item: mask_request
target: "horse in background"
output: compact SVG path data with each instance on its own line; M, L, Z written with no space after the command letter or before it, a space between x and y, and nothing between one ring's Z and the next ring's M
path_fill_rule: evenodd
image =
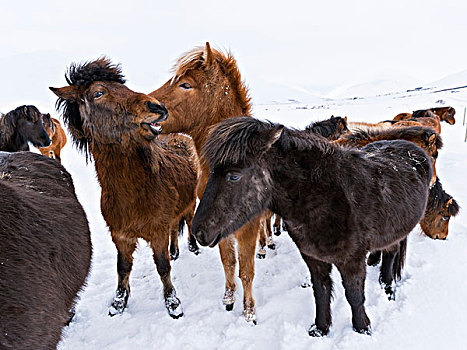
M42 115L44 127L49 137L52 141L48 147L39 147L39 151L45 156L50 158L57 159L61 164L61 158L60 156L61 150L66 144L67 140L65 132L57 119L51 117L49 113Z
M31 105L24 105L17 108L0 117L0 151L12 152L25 151L29 151L29 146L28 142L30 142L36 147L45 147L50 145L51 141L44 127L42 120L42 115L36 107Z
M142 238L149 243L153 251L153 258L163 285L163 295L166 309L171 317L176 318L183 316L183 309L171 280L171 269L168 249L170 233L178 231L180 220L187 219L189 228L196 203L197 166L195 152L189 152L184 156L180 156L180 150L165 140L158 141L157 137L161 132L160 124L168 118L168 110L153 97L132 91L124 85L125 81L119 65L113 65L106 57L79 65L72 64L66 79L69 85L61 88L50 88L58 96L57 107L63 109L63 117L76 146L94 159L97 176L102 189L101 200L101 210L118 252L117 259L118 284L114 299L109 310L111 316L123 312L127 304L130 291L129 279L133 263L133 253L136 248L138 238Z
M8 153L0 152L0 306L0 349L55 349L61 337L62 328L70 322L78 293L82 290L90 267L92 249L89 229L85 213L76 196L71 176L59 163L35 153L28 152Z
M241 75L234 57L229 53L225 54L215 49L211 49L210 43L206 43L205 47L198 47L184 54L178 59L173 68L173 77L162 86L149 94L165 104L170 113L170 117L164 124L163 133L184 133L190 135L194 142L197 152L200 156L200 167L201 171L196 194L201 198L208 181L210 171L208 162L201 155L201 151L206 141L208 128L222 120L241 115L251 115L251 100L248 94L248 89L242 81ZM237 261L235 245L235 239L238 243L239 276L243 286L243 315L247 321L256 323L255 301L253 297L252 287L254 276L254 269L256 244L260 230L262 215L253 218L233 236L227 238L220 242L219 247L221 259L225 274L225 290L223 300L226 310L231 311L234 305L236 288L235 273Z
M450 218L457 215L460 209L460 207L454 198L443 190L442 185L437 177L435 184L430 189L426 211L424 216L420 222L420 226L423 232L429 237L433 239L439 239L444 240L447 238L449 231L448 232Z
M395 127L421 126L427 126L432 128L436 133L440 134L441 130L440 117L434 113L430 111L426 111L422 116L415 118L406 119L397 121L397 120L388 121Z
M451 125L455 124L455 118L454 116L456 111L453 107L447 106L449 107L438 107L422 110L417 110L412 113L401 113L397 115L392 119L395 121L423 118L429 116L428 112L434 113L436 115L440 118L440 121L444 121Z
M322 336L328 334L331 323L330 305L332 288L331 269L333 264L339 269L345 290L345 294L352 310L352 322L355 332L371 334L370 322L364 307L364 286L366 270L366 255L369 251L382 250L391 251L396 257L401 243L421 219L425 210L432 173L432 163L426 152L413 143L402 140L374 142L360 149L353 149L334 144L316 135L247 117L227 118L212 128L204 149L204 155L212 169L207 187L196 211L193 223L193 233L201 245L213 247L224 238L230 235L252 218L268 209L282 216L287 225L289 235L296 244L311 273L316 306L316 321L309 331L310 336Z
M341 136L335 143L359 148L376 141L387 140L406 140L414 143L426 151L432 160L433 176L430 184L434 184L436 180L436 169L435 167L438 156L438 151L442 148L443 143L440 135L435 132L432 128L417 125L417 126L402 127L385 129L378 129L358 130Z

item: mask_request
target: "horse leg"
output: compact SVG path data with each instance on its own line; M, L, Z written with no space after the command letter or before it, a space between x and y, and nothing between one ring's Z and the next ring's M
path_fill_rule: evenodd
M274 242L272 232L271 225L272 217L272 213L270 213L267 218L265 222L267 235L267 245L269 249L274 250L275 250L276 246Z
M381 251L376 251L369 254L367 261L367 265L371 266L375 266L380 262L381 258Z
M332 322L330 307L332 291L332 281L330 276L332 265L327 263L322 262L303 254L301 254L310 271L315 301L316 311L315 323L309 328L309 335L315 337L319 337L327 335Z
M254 276L254 261L256 242L258 238L258 231L260 228L260 218L258 217L252 220L242 227L237 234L238 246L239 276L242 282L244 294L244 309L243 314L247 322L251 322L256 325L255 301L254 301L252 289Z
M195 238L192 234L192 229L191 231L192 226L192 222L194 215L195 210L196 202L195 202L191 210L185 215L185 219L188 229L188 247L189 251L197 255L201 252L200 251L199 247Z
M223 264L226 282L225 283L225 291L223 301L227 311L232 311L234 306L235 298L234 294L236 289L235 277L236 261L236 254L235 249L234 236L230 236L225 238L219 242L219 248L222 264Z
M275 214L275 220L273 226L274 230L274 234L277 236L279 236L281 233L281 225L280 227L281 221L281 217L279 215Z
M366 273L365 259L364 255L362 258L339 266L337 266L341 274L343 284L345 291L345 296L351 307L352 313L352 322L354 330L359 333L364 334L371 335L371 330L370 321L365 311L364 303L365 299L364 292L364 285Z
M178 232L179 233L175 227L172 227L171 231L170 232L170 249L169 247L170 259L172 260L176 260L179 256L178 236Z
M395 273L394 268L396 260L398 256L399 250L399 244L396 244L383 252L382 259L382 263L380 269L379 282L381 286L384 290L389 300L395 300L395 286L394 279Z
M259 248L257 253L256 256L258 259L265 259L266 257L266 250L265 248L267 240L266 232L265 227L267 223L263 217L260 222L259 241Z
M160 233L155 237L159 238L151 240L151 247L153 251L153 256L156 267L163 285L163 293L166 307L169 314L172 318L176 319L183 316L183 309L180 301L176 295L176 291L172 284L170 275L171 269L168 251L168 234Z
M128 239L123 232L118 234L112 234L112 239L117 249L118 254L117 257L117 262L118 284L115 297L109 309L109 315L112 316L123 312L127 305L128 299L130 292L129 278L133 263L133 253L136 248L136 239Z

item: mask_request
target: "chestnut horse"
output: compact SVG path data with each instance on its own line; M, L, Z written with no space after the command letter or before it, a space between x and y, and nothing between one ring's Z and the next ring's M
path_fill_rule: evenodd
M430 111L424 111L423 115L416 118L405 119L401 120L394 120L390 121L394 127L420 126L426 126L430 127L439 134L441 133L441 126L440 122L441 120L439 116L434 113Z
M243 82L235 60L230 53L226 55L217 50L212 49L207 42L205 47L198 47L186 53L179 58L173 69L174 76L161 87L149 94L165 104L169 111L171 118L164 123L163 133L184 133L190 135L193 139L198 155L207 140L207 129L224 119L240 115L251 115L251 103L247 88ZM252 290L252 286L254 275L254 262L256 242L260 228L260 217L259 215L239 229L235 236L238 243L239 276L243 284L244 298L244 315L247 321L256 322L255 305ZM218 244L226 278L223 302L227 310L233 310L236 286L235 281L236 258L234 237L230 236ZM204 158L200 156L201 175L198 183L197 194L201 199L209 177L209 166Z
M50 114L42 114L44 126L47 133L52 141L49 147L39 147L39 151L44 155L50 158L56 159L61 163L61 158L60 156L61 150L65 145L67 140L65 132L61 126L59 121L55 118L51 118Z
M23 151L29 151L29 147L28 142L30 142L36 147L46 147L52 142L43 126L42 115L36 107L31 105L18 107L17 108L0 117L0 151L12 152Z
M455 124L455 108L447 106L449 107L440 107L432 108L424 110L418 110L411 113L401 113L397 115L392 119L396 121L410 119L417 119L423 117L427 117L427 112L431 112L435 114L439 117L441 121L444 121L451 125Z
M360 333L371 334L370 322L364 307L364 287L366 268L366 254L370 251L391 249L396 255L401 243L422 218L426 206L430 180L432 176L431 162L426 152L413 143L402 140L374 142L360 149L353 149L337 145L315 135L247 117L227 118L212 128L204 149L204 157L208 160L211 171L208 184L193 219L193 233L201 245L214 247L221 239L229 236L252 218L268 209L282 216L287 225L289 234L296 244L311 273L316 306L316 321L309 331L311 336L322 336L328 333L331 323L330 305L332 288L331 269L333 263L340 270L347 300L351 306L353 328Z
M109 310L110 315L121 313L126 307L130 291L129 278L133 263L133 255L139 237L149 242L154 254L153 258L162 282L165 305L170 316L176 319L184 314L171 281L168 247L170 232L177 231L182 217L187 220L189 231L196 202L195 194L197 177L195 154L187 151L184 157L168 142L155 140L162 130L159 124L168 118L167 109L153 97L127 89L120 67L112 64L106 57L79 65L72 64L66 78L69 86L50 89L58 96L57 107L63 107L63 117L76 146L94 159L97 177L102 188L101 203L102 214L109 228L118 252L117 261L118 285L115 298Z
M59 163L36 153L26 152L10 153L0 152L0 349L55 349L61 337L62 329L71 319L77 295L84 285L90 267L92 250L89 228L85 213L76 196L71 176Z

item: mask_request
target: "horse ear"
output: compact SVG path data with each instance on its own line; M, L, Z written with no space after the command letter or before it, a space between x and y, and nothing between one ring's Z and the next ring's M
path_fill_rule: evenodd
M75 86L64 86L66 87L59 88L49 87L50 90L60 98L61 98L68 101L73 102L77 101L79 96L78 93L78 88Z
M347 116L345 116L344 119L347 124Z
M448 207L452 204L453 200L453 197L451 197L448 201L447 203L446 201L446 207L447 207L450 208Z
M204 62L205 60L205 65L207 68L211 66L214 62L215 61L213 55L209 42L206 42L205 53Z
M274 143L278 141L278 140L282 134L284 127L284 126L279 124L267 131L267 133L264 138L266 141L265 147L264 151L267 151Z
M431 145L435 144L437 136L436 133L433 133L430 137L429 135L428 141L430 145Z

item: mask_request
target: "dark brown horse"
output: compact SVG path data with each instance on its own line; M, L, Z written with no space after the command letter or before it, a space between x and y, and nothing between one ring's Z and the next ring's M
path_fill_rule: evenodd
M81 65L72 65L67 76L68 86L50 89L59 97L57 107L63 107L63 118L78 148L92 154L99 182L102 188L101 209L118 252L117 270L118 274L118 285L115 298L109 311L111 315L124 312L130 292L129 278L133 262L132 254L136 248L137 239L142 238L149 242L154 254L154 260L163 285L165 305L171 317L178 318L184 313L171 281L168 248L170 233L178 231L180 221L186 218L189 229L196 202L195 192L197 177L195 154L187 149L185 156L180 156L180 151L168 142L155 140L161 131L159 124L167 119L168 113L165 107L154 98L128 89L119 66L112 65L108 59L103 58Z
M398 121L398 120L415 119L426 117L429 111L435 114L439 117L441 121L444 121L451 125L455 124L455 108L447 106L449 107L439 107L422 110L418 110L411 113L401 113L395 116L393 120Z
M28 142L30 142L36 147L45 147L50 145L51 141L44 127L42 119L42 115L38 109L34 106L21 106L0 117L0 151L12 152L23 151L29 151L29 147Z
M362 147L373 142L383 140L404 140L412 142L423 148L432 159L433 171L433 176L431 184L434 184L436 180L436 169L435 167L438 156L438 152L442 147L443 145L441 137L432 128L422 126L418 124L415 126L399 127L395 128L359 130L343 135L335 142L342 145L347 145L353 147Z
M413 143L402 140L374 142L358 150L341 147L315 135L247 117L226 119L213 127L204 149L204 156L209 162L211 170L208 185L200 202L193 221L193 233L200 244L212 247L257 215L267 209L279 214L285 221L290 235L298 247L311 272L316 306L316 321L309 331L311 336L321 336L328 333L331 322L330 306L332 283L330 275L332 264L336 265L341 274L347 300L351 306L353 328L360 333L370 334L370 323L364 308L364 285L366 269L366 256L369 251L390 250L396 255L400 248L400 244L420 220L425 210L432 171L430 158L424 151Z
M55 349L61 337L62 328L70 321L70 312L73 308L78 292L82 289L90 267L91 255L91 244L89 228L85 213L77 199L70 174L57 162L38 154L28 152L8 153L0 152L0 349Z
M56 118L51 118L50 114L42 114L44 127L49 137L52 141L48 147L39 147L39 151L44 155L50 158L56 159L61 163L61 150L65 145L67 140L65 132L61 126L60 122Z
M149 94L165 104L171 116L164 124L163 133L184 133L190 135L193 139L196 149L199 155L207 137L207 129L224 119L241 115L251 115L251 104L247 89L243 82L235 60L230 53L226 55L217 50L213 49L206 42L206 46L193 49L180 57L174 67L174 76L161 87ZM238 243L239 275L243 285L244 297L244 315L247 321L255 322L256 317L252 286L254 275L254 266L255 248L260 228L260 218L259 215L237 231L235 237ZM225 239L219 245L220 253L226 280L224 297L223 301L229 311L233 309L236 289L235 276L236 263L235 240L233 236ZM209 177L209 165L204 158L200 157L201 175L198 184L197 195L201 198Z

